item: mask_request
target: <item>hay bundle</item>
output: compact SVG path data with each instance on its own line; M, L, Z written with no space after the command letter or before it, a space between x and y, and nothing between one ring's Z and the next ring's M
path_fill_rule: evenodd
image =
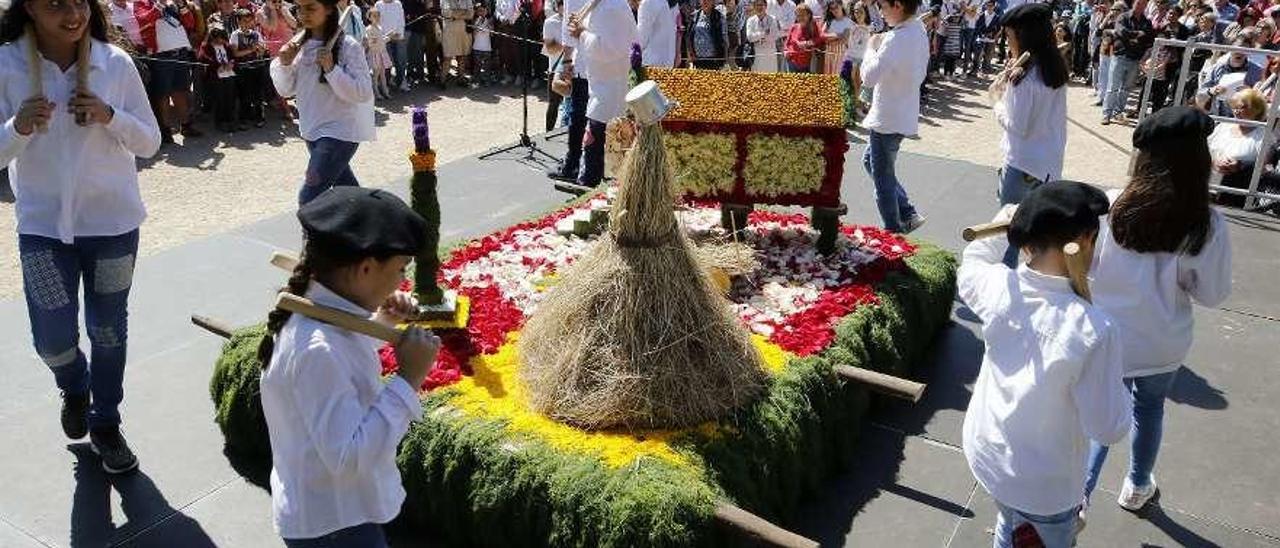
M519 349L523 364L521 376L535 408L555 419L586 428L665 428L687 426L717 419L750 401L764 386L767 376L747 333L698 262L672 211L673 194L659 125L644 126L630 155L610 221L609 234L596 242L566 273L524 327Z

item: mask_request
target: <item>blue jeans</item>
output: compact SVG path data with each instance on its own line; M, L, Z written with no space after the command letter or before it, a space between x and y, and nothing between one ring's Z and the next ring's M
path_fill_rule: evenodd
M998 514L994 534L993 547L998 548L1014 548L1014 530L1026 523L1034 528L1045 548L1068 548L1073 545L1078 508L1074 508L1058 514L1045 516L1026 513L1005 506L996 500Z
M589 86L588 79L576 77L572 79L571 95L567 98L569 118L567 139L568 149L561 165L561 173L577 176L581 166L580 162L584 156L583 145L583 140L588 124L588 120L586 116L586 106L589 100Z
M1138 70L1138 62L1121 55L1112 57L1111 65L1108 75L1108 89L1104 106L1104 116L1111 117L1116 117L1123 113L1127 101L1130 82L1136 77Z
M998 189L998 198L1001 205L1014 204L1020 203L1030 191L1041 185L1043 181L1009 165L1005 165L1000 172L1000 185ZM1011 268L1016 268L1019 250L1011 245L1006 252L1003 262Z
M1108 89L1108 84L1109 74L1112 56L1099 56L1099 60L1094 84L1099 100L1104 102Z
M406 82L407 44L406 40L402 39L400 40L388 40L386 45L395 70L394 85L398 87Z
M314 141L305 141L310 154L305 179L299 193L299 206L304 205L328 189L335 186L360 186L349 164L360 143L344 141L332 138L323 137Z
M864 168L873 182L875 199L885 229L894 232L902 232L903 223L917 215L905 191L896 176L894 166L903 136L899 134L884 134L869 130L868 145L863 156Z
M1149 486L1161 442L1165 399L1175 380L1177 371L1123 379L1133 398L1133 421L1130 435L1131 445L1131 458L1128 475L1131 483L1137 487ZM1095 488L1109 450L1106 446L1091 441L1091 451L1086 478L1085 495L1086 501Z
M117 236L77 237L71 245L46 237L20 234L18 239L24 286L34 345L37 353L54 374L58 388L68 394L91 394L90 428L121 423L118 407L123 398L123 375L126 359L127 327L127 303L132 283L139 233L137 229ZM85 323L91 350L89 359L79 350L79 295L81 278L84 282Z
M388 548L388 544L382 526L374 523L368 523L346 528L323 536L309 539L283 539L287 548Z

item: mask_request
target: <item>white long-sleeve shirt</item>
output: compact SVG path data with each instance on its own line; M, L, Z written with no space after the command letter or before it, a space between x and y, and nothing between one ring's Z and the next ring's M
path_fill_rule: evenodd
M871 107L862 125L868 129L883 134L915 135L918 131L920 96L919 88L927 72L929 56L928 36L922 24L916 17L911 17L885 35L877 48L868 47L859 70L864 86L875 87Z
M403 6L399 0L379 0L372 6L380 12L381 16L380 22L383 29L389 40L393 37L403 38L405 35L405 29L406 21Z
M766 7L766 13L777 20L784 36L795 22L796 18L795 12L796 4L790 0L768 0Z
M316 61L317 55L324 44L320 39L307 40L291 65L284 66L278 57L270 65L272 80L279 94L284 97L297 97L298 118L301 138L311 142L324 136L350 142L371 141L375 139L372 80L363 47L350 36L344 36L339 59L332 70L325 74L326 84L319 81L321 70Z
M579 37L578 62L585 66L588 75L590 94L585 114L589 119L599 122L607 122L626 113L625 97L630 69L630 55L631 45L639 40L636 22L626 0L599 0L599 4L584 19L584 30Z
M119 235L139 228L146 216L138 185L136 158L153 156L160 146L160 130L134 62L122 49L94 40L90 56L89 86L91 91L115 111L110 123L80 127L66 108L75 93L78 68L74 65L64 72L54 63L40 57L44 98L56 104L46 133L18 134L14 119L23 102L31 97L33 91L27 51L31 37L25 36L0 48L0 162L8 164L19 233L56 239L69 245L77 237Z
M983 322L982 333L986 349L963 424L963 449L974 477L998 502L1025 512L1041 515L1057 514L1076 507L1083 498L1086 460L1090 439L1109 445L1122 440L1129 430L1132 412L1130 396L1122 382L1121 336L1103 311L1074 294L1067 278L1042 274L1024 265L1013 271L1000 262L1008 243L1003 236L973 242L965 248L958 274L958 290L965 303Z
M995 117L1003 129L1001 143L1001 148L1005 155L1005 164L1018 169L1044 182L1061 179L1066 143L1066 85L1054 89L1045 84L1037 67L1032 67L1018 84L1007 87L1001 100L994 105Z
M637 13L638 23L639 42L642 52L642 58L644 66L673 67L676 59L678 39L675 18L672 12L677 9L671 7L666 0L641 0Z
M1180 253L1138 253L1121 247L1116 243L1107 218L1103 220L1091 275L1091 289L1095 304L1110 315L1123 335L1125 377L1138 377L1176 370L1184 361L1192 343L1192 302L1211 307L1220 305L1230 295L1232 253L1226 224L1218 210L1212 210L1210 236L1199 254L1193 256ZM1113 201L1120 191L1113 191Z
M399 513L405 494L395 459L397 446L413 420L421 418L422 410L417 390L397 374L385 383L380 377L381 365L376 351L382 341L294 314L279 332L271 363L261 378L261 400L270 435L273 465L270 477L274 524L281 537L291 539L313 538L363 523L387 523ZM312 283L306 296L319 304L366 317L372 314L317 283Z

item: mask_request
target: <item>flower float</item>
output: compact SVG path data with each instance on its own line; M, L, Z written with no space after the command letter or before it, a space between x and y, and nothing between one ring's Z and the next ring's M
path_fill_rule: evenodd
M518 376L521 364L517 349L525 321L557 286L559 274L581 257L592 240L559 234L555 223L606 200L598 194L544 216L462 244L443 256L436 283L470 299L467 328L439 332L444 344L423 390L425 418L411 428L398 457L408 495L406 516L457 544L517 546L720 546L732 541L713 523L716 500L727 500L780 524L793 517L800 501L818 491L842 466L853 445L869 398L864 388L841 381L831 370L839 364L904 376L921 360L934 333L946 322L954 292L954 259L948 252L870 227L842 225L832 254L815 252L817 232L803 213L752 211L738 237L756 254L756 271L734 278L728 298L768 370L768 384L755 403L720 421L667 430L581 430L533 412ZM211 385L219 422L230 450L268 464L270 450L257 396L258 365L253 357L262 329L253 327L234 336L218 361ZM713 203L690 202L678 209L679 222L691 239L700 243L728 236ZM394 353L382 351L384 373L395 371Z

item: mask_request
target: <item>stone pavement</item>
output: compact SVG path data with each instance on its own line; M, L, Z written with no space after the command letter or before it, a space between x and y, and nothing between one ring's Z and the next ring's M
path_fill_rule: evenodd
M139 261L131 306L132 328L125 406L126 432L143 462L138 475L108 478L82 444L65 441L57 424L58 398L50 375L31 350L24 306L20 300L0 301L0 329L12 335L0 341L0 448L0 458L12 479L0 495L0 547L69 546L280 546L270 527L268 493L240 478L224 456L206 385L221 341L188 323L190 313L208 314L238 326L261 321L284 275L266 263L272 249L297 249L300 232L290 214L283 214L160 252ZM1280 464L1277 460L1280 382L1274 348L1280 335L1280 291L1264 277L1277 272L1280 221L1231 212L1237 291L1221 310L1200 310L1196 345L1169 404L1165 443L1158 472L1164 493L1160 507L1144 519L1125 513L1111 503L1125 460L1125 450L1114 451L1081 546L1280 546ZM971 477L958 450L960 423L982 348L972 323L958 304L954 324L942 333L933 364L921 369L931 388L918 406L888 402L861 431L860 451L848 475L833 481L826 495L811 502L806 519L788 526L830 546L982 546L990 544L991 505ZM554 206L564 200L538 172L540 167L510 152L485 161L470 157L442 165L440 177L445 241L479 235ZM974 164L904 153L898 166L909 191L929 220L921 236L958 250L960 227L987 220L993 212L994 169ZM851 222L875 223L869 182L859 168L860 143L851 146L843 191ZM407 185L403 179L390 187L403 195ZM401 539L397 545L411 546L423 543Z

